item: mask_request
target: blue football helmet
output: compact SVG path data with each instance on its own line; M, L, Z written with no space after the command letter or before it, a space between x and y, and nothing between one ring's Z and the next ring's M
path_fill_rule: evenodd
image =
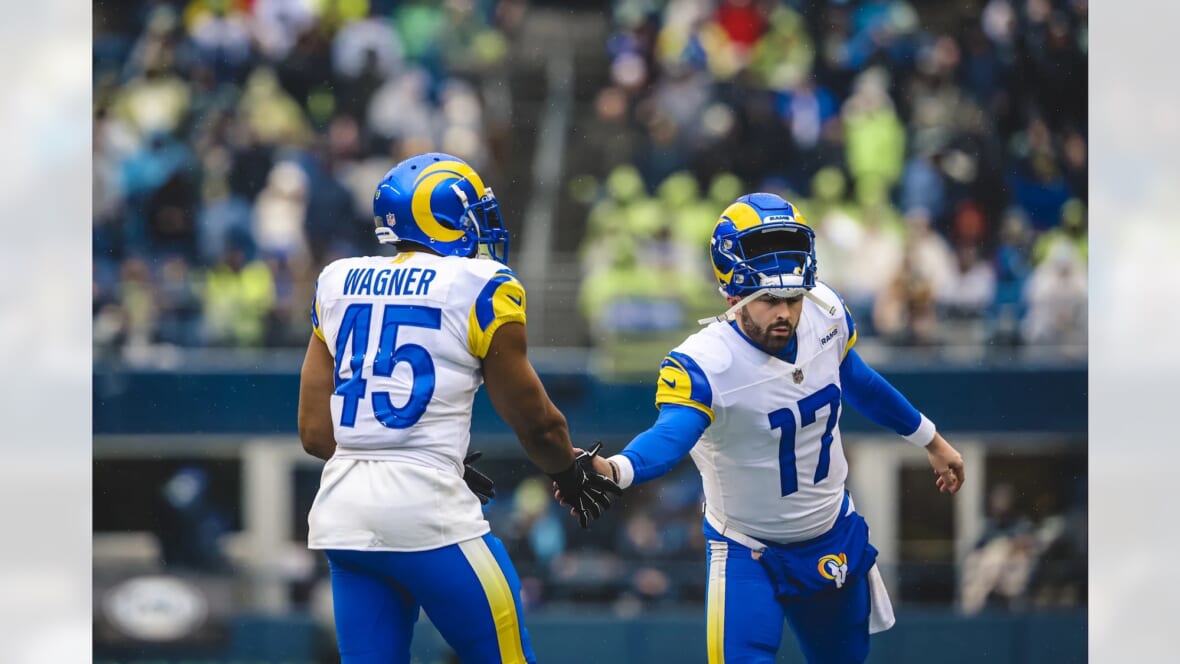
M763 289L782 297L793 297L810 291L816 283L815 235L803 216L792 204L779 196L768 193L756 193L741 196L722 213L714 228L710 242L712 264L723 295L745 298Z
M374 196L373 209L377 238L382 243L413 242L447 256L474 257L482 246L494 260L507 264L509 236L500 216L497 199L471 166L462 160L444 153L425 153L402 161L391 169L377 186Z

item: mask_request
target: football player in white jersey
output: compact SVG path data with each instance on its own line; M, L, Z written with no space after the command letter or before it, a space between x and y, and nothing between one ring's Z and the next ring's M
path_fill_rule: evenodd
M703 527L708 543L707 662L774 663L786 620L809 662L828 664L865 661L871 634L893 625L892 608L875 566L876 550L868 541L868 528L845 489L847 467L838 422L843 398L871 419L927 450L939 491L956 493L963 482L963 459L925 417L856 354L856 326L838 294L817 279L814 234L792 204L773 194L757 193L741 197L721 214L710 241L714 270L730 308L667 355L659 370L656 402L661 411L653 427L636 437L619 456L592 459L595 468L625 487L663 475L689 453L701 473L706 501Z
M520 582L501 542L491 534L475 491L491 495L490 485L466 465L473 397L482 382L496 411L513 427L528 457L572 497L583 526L602 513L621 489L589 468L589 454L575 455L564 418L550 400L526 355L525 290L506 264L508 240L493 193L467 163L447 154L431 153L410 158L392 168L376 188L373 205L378 239L397 246L397 256L346 258L325 266L318 280L311 315L313 327L301 375L297 425L305 451L327 461L309 518L309 548L325 551L330 565L339 652L344 664L408 663L412 631L421 607L464 663L513 664L536 661L521 619Z

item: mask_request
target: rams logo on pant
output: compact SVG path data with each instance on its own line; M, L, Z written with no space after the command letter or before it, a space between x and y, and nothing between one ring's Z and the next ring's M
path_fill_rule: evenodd
M848 570L847 557L845 553L829 554L822 557L818 560L817 568L820 574L825 578L834 581L837 588L841 588L845 582Z

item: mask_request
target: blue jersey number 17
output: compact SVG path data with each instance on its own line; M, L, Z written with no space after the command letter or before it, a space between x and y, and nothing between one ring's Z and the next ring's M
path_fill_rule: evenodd
M800 400L797 405L801 421L797 425L794 412L789 408L782 408L769 413L770 429L781 429L779 450L781 495L786 496L798 492L798 476L795 447L797 430L815 424L818 411L825 405L831 405L821 440L821 448L812 484L818 483L828 476L830 463L830 448L833 441L833 430L838 420L841 397L840 389L834 384L830 384L820 390Z

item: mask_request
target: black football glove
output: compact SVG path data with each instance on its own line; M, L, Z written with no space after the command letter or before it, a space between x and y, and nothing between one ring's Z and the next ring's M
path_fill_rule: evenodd
M550 475L557 487L562 503L572 508L578 517L581 527L587 529L591 521L600 517L610 506L613 499L622 495L622 489L611 479L595 471L592 465L592 458L597 455L602 445L596 442L589 451L583 451L577 455L571 467L564 471Z
M464 472L463 479L469 488L478 498L483 506L487 504L496 496L493 480L473 467L473 463L482 457L482 452L474 451L468 454L464 460Z

